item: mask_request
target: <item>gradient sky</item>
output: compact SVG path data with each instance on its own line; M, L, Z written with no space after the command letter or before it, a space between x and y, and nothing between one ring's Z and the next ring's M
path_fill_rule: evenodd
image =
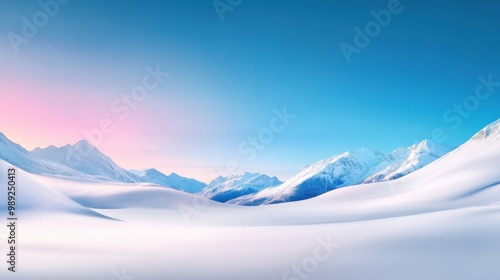
M351 56L351 63L347 62L339 46L343 42L354 45L355 26L362 28L374 18L370 12L385 9L390 1L307 1L303 0L255 1L244 0L220 20L211 0L118 1L74 0L60 7L57 13L15 52L8 37L11 32L22 35L23 16L32 22L35 14L43 10L37 1L1 0L0 5L0 89L0 130L12 140L30 149L40 146L73 144L85 137L84 130L97 129L102 119L112 120L114 132L104 134L103 141L96 146L125 168L154 167L166 173L174 172L208 182L215 174L226 171L227 162L238 163L243 170L260 172L286 179L307 164L350 150L365 147L387 152L432 137L432 132L439 127L447 137L444 145L455 146L465 141L481 128L500 117L500 87L475 105L473 97L481 76L500 82L500 3L496 1L401 1L402 13L392 15L391 21L367 46ZM125 116L112 110L112 103L139 85L147 74L146 67L157 67L171 75ZM285 108L296 117L249 161L249 155L238 152L238 148L244 141L268 128L275 109ZM473 110L462 116L454 112L454 104L465 103Z

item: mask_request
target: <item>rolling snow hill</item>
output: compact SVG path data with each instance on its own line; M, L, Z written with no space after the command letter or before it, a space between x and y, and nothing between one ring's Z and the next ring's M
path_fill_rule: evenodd
M7 178L8 169L15 168L15 193L16 201L15 210L17 214L21 216L30 213L34 213L39 214L48 212L62 214L75 214L96 217L104 217L104 216L79 204L48 186L43 182L20 168L3 160L0 160L0 173L2 178ZM0 199L0 216L7 213L7 199ZM7 193L6 188L4 193Z

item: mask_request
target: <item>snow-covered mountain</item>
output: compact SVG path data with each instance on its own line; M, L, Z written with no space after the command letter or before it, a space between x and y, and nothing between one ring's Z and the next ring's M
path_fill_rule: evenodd
M219 202L226 202L228 201L244 195L254 194L265 189L266 189L275 187L283 183L278 178L274 177L270 177L264 174L246 172L239 175L233 175L224 177L220 176L216 178L205 187L199 194L203 196Z
M112 159L105 155L92 145L86 140L82 140L74 145L67 145L60 147L50 146L46 148L37 148L30 153L46 160L62 164L67 166L84 174L94 176L100 179L129 183L142 181L139 177L117 165Z
M142 182L146 182L156 184L191 193L199 192L206 184L193 179L183 177L173 173L168 176L155 169L135 170L128 171L118 165L109 157L104 154L86 140L82 140L74 145L66 145L62 147L49 146L43 149L37 148L31 152L31 156L40 158L47 162L53 163L73 171L67 175L76 175L76 177L88 177L108 181L113 181L129 183ZM56 170L53 174L58 174Z
M388 155L367 149L360 149L352 152L348 152L308 165L291 178L278 187L270 189L265 189L257 193L243 196L228 201L228 203L243 205L253 205L270 204L308 199L338 188L352 185L390 180L404 176L428 164L450 151L450 150L429 140L425 140L407 148L399 148Z
M183 177L175 173L172 173L168 176L157 170L153 168L140 171L131 171L140 176L141 180L147 182L169 187L175 189L184 191L190 193L196 193L202 190L206 185L206 184L197 180L190 178Z
M27 150L18 144L15 143L10 140L2 133L0 133L0 159L5 161L30 173L49 174L55 174L69 176L79 176L83 175L79 172L62 164L57 163L46 160L38 156L32 154Z
M430 140L426 140L406 148L399 148L387 156L387 159L372 170L372 175L365 179L364 183L378 182L397 179L417 170L427 165L451 151L450 148L440 145Z
M292 177L276 188L269 189L265 189L253 195L247 195L228 201L228 203L244 205L255 205L276 203L301 200L317 196L324 193L337 188L358 183L367 176L369 171L382 162L386 157L384 154L366 149L362 149L352 152L347 152L312 164L305 167Z

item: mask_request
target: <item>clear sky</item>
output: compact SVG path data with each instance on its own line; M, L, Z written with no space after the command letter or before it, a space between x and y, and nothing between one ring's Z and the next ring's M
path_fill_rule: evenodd
M11 139L29 149L40 146L73 144L87 137L84 132L99 129L103 135L93 144L125 168L154 167L166 173L174 172L206 181L228 168L260 172L286 179L307 164L350 150L365 147L387 152L401 146L408 146L423 139L436 137L447 145L459 145L480 129L500 117L500 44L500 3L495 0L473 1L358 1L346 0L324 1L286 0L277 1L223 0L217 2L218 12L212 0L104 1L91 0L51 1L27 1L1 0L0 5L0 115L0 130ZM285 108L291 119L277 119L276 112ZM347 58L341 44L353 52ZM156 80L148 77L157 69Z

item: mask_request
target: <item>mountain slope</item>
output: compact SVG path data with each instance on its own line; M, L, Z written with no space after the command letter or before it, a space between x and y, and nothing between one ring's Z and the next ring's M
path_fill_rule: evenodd
M194 179L183 177L175 173L172 173L168 176L159 171L152 168L137 172L136 172L140 177L142 181L148 182L160 185L169 187L175 189L184 191L190 193L196 193L202 190L206 185L205 183L198 181Z
M228 203L251 206L253 205L270 204L308 199L338 188L363 183L370 183L391 180L404 176L428 164L450 151L450 150L429 140L425 140L407 148L398 148L389 155L363 148L353 152L347 152L329 159L320 161L305 167L295 175L277 188L263 190L258 193L244 196L228 201Z
M241 196L256 193L264 189L275 187L283 183L275 177L270 177L264 174L244 172L246 173L224 177L220 176L215 179L206 186L199 194L203 196L219 202L226 202Z
M134 182L139 182L140 178L134 174L120 167L110 158L102 153L88 142L87 140L82 140L74 145L68 145L61 147L50 146L44 149L37 148L30 153L34 155L43 158L43 159L65 165L84 174L94 176L100 179L123 182L129 183Z

